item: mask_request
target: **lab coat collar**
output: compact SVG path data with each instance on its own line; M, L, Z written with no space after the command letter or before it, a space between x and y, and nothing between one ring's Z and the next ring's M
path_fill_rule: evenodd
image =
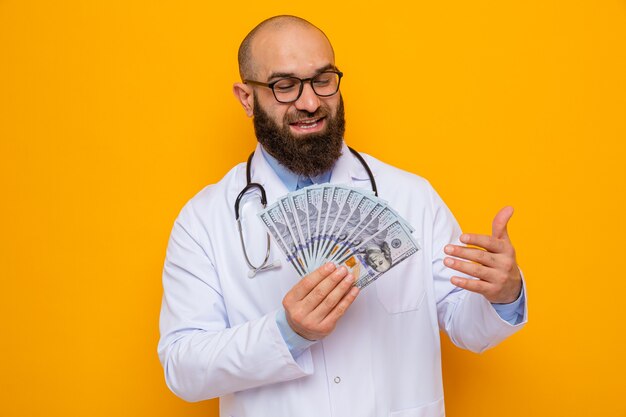
M261 146L258 142L252 159L251 174L252 182L256 182L260 184L265 188L268 202L269 205L280 197L288 193L288 189L283 183L264 157L261 150ZM359 181L370 180L366 170L356 157L352 154L345 143L342 144L342 153L333 168L330 180L331 183L352 185L353 180ZM243 184L245 187L245 166L244 164Z
M268 204L270 204L275 201L280 197L288 193L288 189L267 161L263 156L260 143L257 144L252 161L251 172L251 180L260 184L265 188ZM244 182L245 180L245 168L244 170Z
M342 148L342 154L335 164L331 177L331 183L350 184L352 180L368 180L369 177L365 168L355 156L351 153L344 141Z

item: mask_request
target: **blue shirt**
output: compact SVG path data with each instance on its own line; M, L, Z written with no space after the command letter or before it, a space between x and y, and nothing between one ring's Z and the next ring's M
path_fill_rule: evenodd
M312 178L294 173L279 163L275 158L270 155L261 147L261 151L264 158L276 173L279 178L284 184L289 192L314 184L328 183L330 180L332 169L327 172ZM297 357L308 348L315 343L298 335L289 325L287 321L284 309L280 309L276 315L276 320L279 330L289 349L293 357ZM502 319L508 322L512 325L518 324L522 319L524 314L525 296L523 286L522 290L517 300L509 304L492 304L495 310Z

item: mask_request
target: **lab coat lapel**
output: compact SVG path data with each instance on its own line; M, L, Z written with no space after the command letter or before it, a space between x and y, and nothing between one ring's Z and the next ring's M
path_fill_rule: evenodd
M331 183L352 185L350 186L368 187L362 183L370 179L366 170L360 162L351 152L348 147L344 142L342 149L342 154L336 163L331 176Z
M261 144L257 144L252 163L251 172L252 182L256 182L260 184L265 188L268 206L274 202L279 198L289 193L286 187L263 156L260 148Z
M353 160L354 158L344 141L342 148L342 153L340 157L334 165L331 177L330 182L334 184L342 184L351 185L352 183Z

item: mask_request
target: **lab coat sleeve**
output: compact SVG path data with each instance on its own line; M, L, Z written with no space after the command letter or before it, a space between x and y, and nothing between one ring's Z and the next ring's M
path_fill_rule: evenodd
M274 311L251 321L234 326L229 324L220 284L214 264L210 257L211 249L199 244L193 233L195 226L192 211L188 204L182 211L173 228L168 246L163 275L164 290L160 320L161 337L158 348L159 357L164 369L167 386L178 396L188 401L200 401L263 385L295 379L311 374L313 367L310 355L302 355L295 361L277 327Z
M527 321L527 311L526 296L524 297L523 318L518 323L513 325L500 317L490 302L480 294L461 289L451 284L450 279L453 275L469 277L442 264L445 257L444 248L449 243L462 245L459 240L461 229L450 211L435 191L431 189L431 198L433 218L432 243L432 259L433 275L439 327L444 330L454 344L462 348L477 352L481 352L496 345L500 342L520 329Z

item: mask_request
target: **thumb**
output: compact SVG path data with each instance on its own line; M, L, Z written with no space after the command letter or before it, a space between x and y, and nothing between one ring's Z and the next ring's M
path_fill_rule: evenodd
M513 207L509 206L506 206L499 211L495 217L492 224L492 236L499 239L509 239L507 228L508 222L512 216L514 211Z

